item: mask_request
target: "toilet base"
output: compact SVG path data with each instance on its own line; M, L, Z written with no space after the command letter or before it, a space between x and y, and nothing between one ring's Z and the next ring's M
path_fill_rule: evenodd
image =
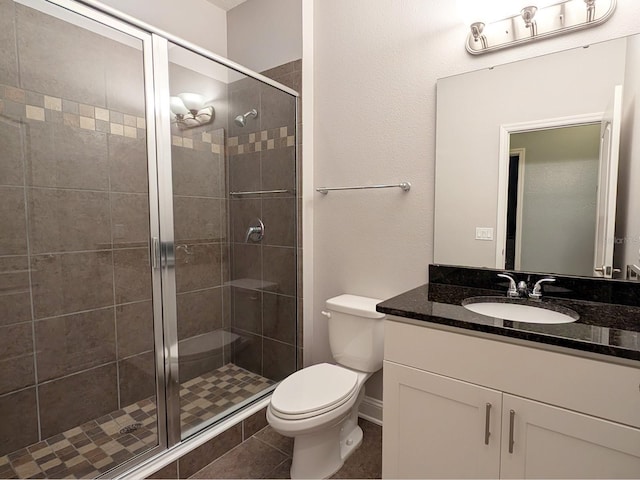
M349 432L344 432L345 422L343 421L331 427L310 435L295 436L292 466L290 471L291 479L307 479L311 478L320 479L328 478L338 471L343 465L346 459L361 445L363 437L362 429L357 425Z
M341 454L343 463L347 460L352 453L362 444L363 436L363 432L360 426L356 426L352 433L345 438L340 442L341 450Z

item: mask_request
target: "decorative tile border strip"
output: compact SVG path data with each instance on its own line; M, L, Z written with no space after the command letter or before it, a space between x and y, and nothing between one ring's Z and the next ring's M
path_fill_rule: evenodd
M272 129L260 131L239 136L229 137L227 143L227 153L231 155L246 154L261 151L295 146L295 135L289 135L289 131L290 127L284 126ZM202 151L208 151L210 146L211 152L217 154L224 154L224 129L220 128L211 132L195 132L188 130L181 132L172 134L172 144L173 146Z
M146 137L146 118L92 105L86 104L6 85L0 84L0 113L6 113L31 120L43 122L62 123L67 126L135 139L142 139ZM289 125L228 138L227 151L229 155L246 154L261 151L295 146L295 134L289 135ZM210 151L215 154L224 154L224 132L222 128L208 132L195 132L188 130L172 135L172 146L203 151Z
M180 135L176 134L172 134L172 146L181 147L194 150L210 152L216 154L224 154L224 130L221 128L213 131L198 132L190 131L186 131Z
M231 137L228 140L228 155L234 155L245 154L259 151L276 149L295 146L295 134L289 135L290 126L283 126L277 128Z
M67 126L86 130L95 131L136 139L146 137L146 123L145 118L97 106L85 104L36 92L0 84L0 113L5 112L24 118L36 121L58 123L62 123Z

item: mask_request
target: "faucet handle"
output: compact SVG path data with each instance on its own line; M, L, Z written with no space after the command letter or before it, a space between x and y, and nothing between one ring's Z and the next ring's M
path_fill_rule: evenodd
M551 283L556 281L556 279L552 277L546 277L539 280L535 283L532 291L529 297L534 299L538 299L542 298L542 286L541 288L542 283L546 283L547 282Z
M499 277L505 278L509 280L510 283L509 288L507 292L507 296L510 297L517 297L521 296L519 294L517 285L515 279L510 275L503 273L496 275Z
M254 242L260 242L264 236L265 230L264 224L259 218L255 218L250 224L246 232L245 239L245 243L248 243L250 239Z

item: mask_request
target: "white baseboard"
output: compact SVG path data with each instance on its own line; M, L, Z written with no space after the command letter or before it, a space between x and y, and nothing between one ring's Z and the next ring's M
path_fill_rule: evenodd
M383 418L382 414L383 410L383 402L380 400L371 397L365 396L360 406L359 413L359 417L381 426L383 425Z

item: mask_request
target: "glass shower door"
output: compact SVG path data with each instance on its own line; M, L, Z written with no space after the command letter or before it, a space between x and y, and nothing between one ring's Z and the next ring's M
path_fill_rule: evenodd
M154 177L155 147L147 139L147 107L144 67L151 37L97 13L92 20L44 1L0 0L0 220L3 229L0 239L0 478L95 477L161 444L164 434L158 431L156 339L162 333L154 328L154 309L158 312L159 286L150 265L150 233L157 224L154 183L149 186L148 176Z
M298 356L297 329L296 94L241 74L214 61L71 0L0 0L0 341L0 478L59 478L113 475L162 451L270 392L277 382L295 370Z
M183 439L239 409L273 389L276 383L296 369L297 347L296 149L296 97L258 80L251 78L177 45L169 43L168 97L160 100L170 104L173 231L175 242L177 385L179 404L168 410L178 420Z

